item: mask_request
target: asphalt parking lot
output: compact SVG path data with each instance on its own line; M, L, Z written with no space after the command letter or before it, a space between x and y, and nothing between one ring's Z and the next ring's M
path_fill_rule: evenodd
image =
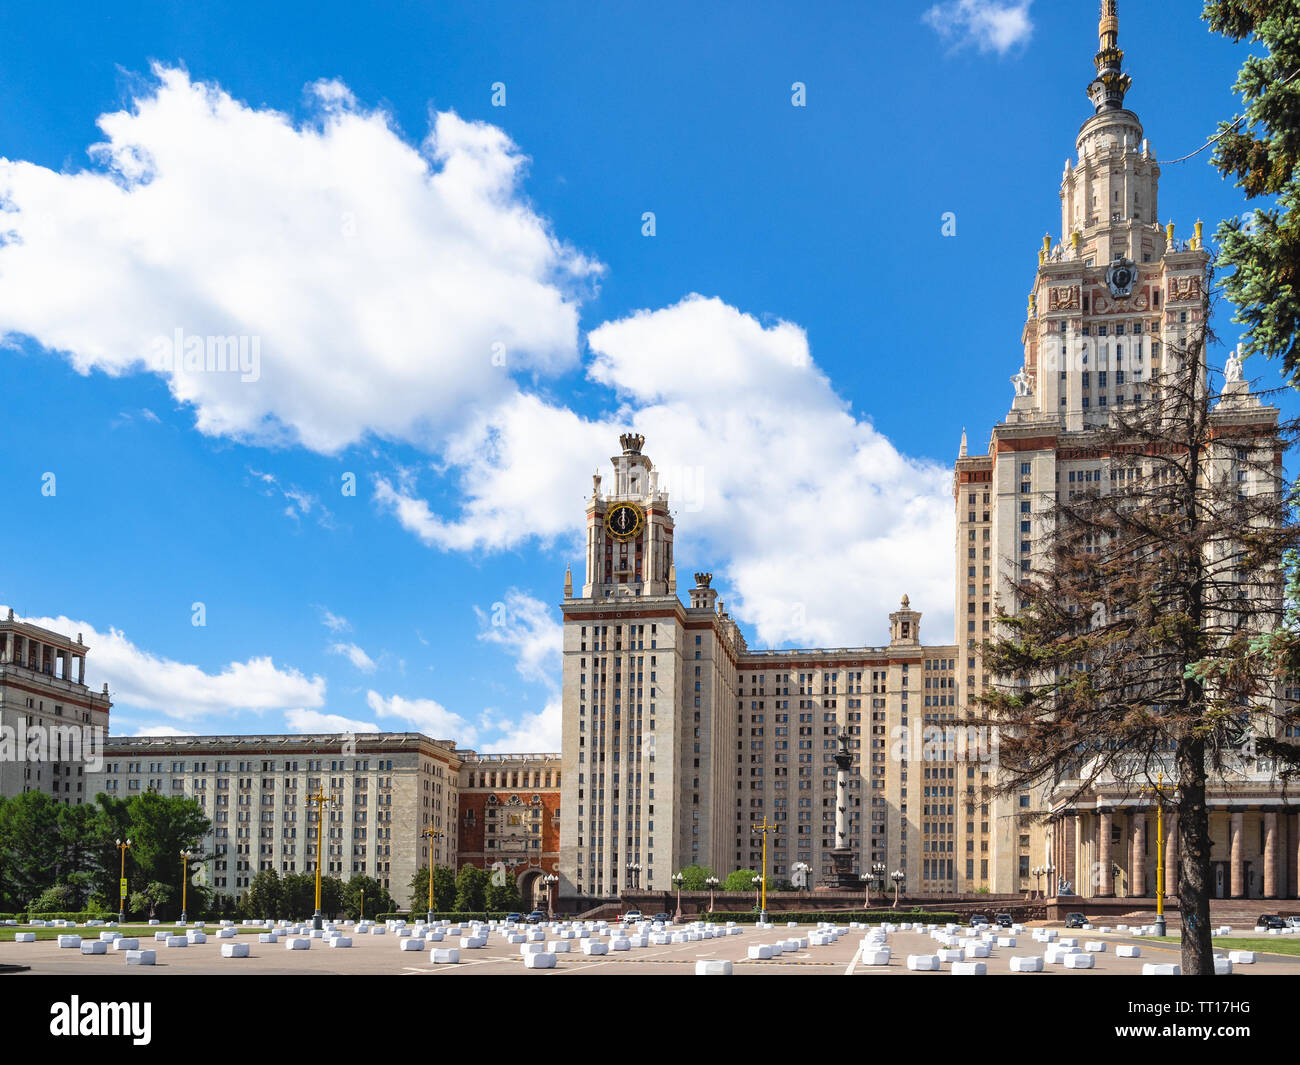
M784 974L874 976L881 975L935 976L951 974L952 963L944 963L938 972L914 972L907 969L908 954L934 954L938 946L926 931L895 931L888 935L891 956L887 965L862 964L863 928L846 928L834 943L801 947L768 960L750 959L747 952L752 945L791 939L808 939L817 926L779 927L768 929L744 928L742 934L677 943L655 944L593 957L582 954L582 939L565 940L570 952L556 954L555 969L526 969L519 947L493 929L484 948L461 948L459 936L447 935L444 941L418 950L401 950L393 930L383 935L351 934L351 948L333 948L316 938L307 950L288 950L283 936L277 944L260 944L255 933L242 932L234 940L217 938L210 927L206 943L170 948L142 938L139 946L157 948L155 966L127 966L124 954L111 950L101 955L82 955L79 950L59 947L54 939L32 943L0 943L0 965L25 965L29 974L74 975L111 974L145 978L176 974L349 975L375 974L417 976L491 975L511 973L560 976L605 975L694 974L698 961L730 961L734 975ZM1060 965L1047 965L1042 973L1011 974L1010 957L1042 955L1046 945L1031 939L1028 931L1016 934L1016 946L992 947L984 960L989 975L1083 976L1141 973L1144 962L1178 962L1178 945L1154 943L1113 932L1069 932L1057 926L1063 936L1106 943L1091 969L1068 969ZM1254 963L1233 966L1238 975L1300 974L1300 958L1259 953ZM430 960L430 947L459 948L459 963L437 965ZM222 958L222 943L248 943L250 957ZM1114 953L1116 944L1139 944L1142 957L1122 959ZM67 929L87 940L97 938L100 929ZM558 939L559 928L546 928L547 941Z

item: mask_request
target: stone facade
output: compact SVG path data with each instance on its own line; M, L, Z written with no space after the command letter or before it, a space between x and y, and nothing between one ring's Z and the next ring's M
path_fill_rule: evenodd
M92 692L84 683L85 660L89 650L78 634L76 639L15 619L12 609L0 624L0 796L9 797L33 790L43 791L64 804L76 805L93 799L94 792L89 786L86 774L94 769L108 731L111 704L106 684L102 692Z

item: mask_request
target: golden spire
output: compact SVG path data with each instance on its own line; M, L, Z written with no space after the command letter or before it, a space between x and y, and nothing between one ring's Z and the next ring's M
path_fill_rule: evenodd
M1097 111L1123 109L1124 96L1131 84L1131 78L1122 71L1123 52L1118 46L1118 31L1119 25L1117 0L1102 0L1099 14L1098 31L1099 49L1095 56L1096 77L1088 87L1087 92Z

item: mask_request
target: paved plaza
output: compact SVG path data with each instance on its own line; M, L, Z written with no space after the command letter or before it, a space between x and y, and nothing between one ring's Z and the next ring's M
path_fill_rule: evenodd
M420 976L509 973L563 975L694 974L701 968L730 971L731 975L794 974L833 975L954 975L968 966L983 965L987 975L1012 974L1013 958L1044 960L1042 971L1015 974L1032 976L1142 974L1144 965L1178 963L1178 947L1113 930L1066 930L1059 926L978 932L962 929L798 925L734 930L691 924L634 930L558 922L553 925L443 929L441 939L402 948L423 930L380 926L380 932L341 925L336 930L352 945L331 947L326 940L280 930L275 943L264 942L256 929L222 939L212 926L204 930L205 941L170 947L141 933L138 946L155 950L154 965L127 964L127 952L108 946L105 953L83 954L78 945L60 946L57 940L0 943L0 966L23 965L32 974L77 975L136 975L250 973L273 975L378 974ZM1300 957L1255 953L1251 962L1232 964L1233 975L1300 974ZM98 940L101 928L60 929L86 943ZM223 945L246 945L248 957L223 957ZM1072 952L1091 956L1091 967L1074 967L1067 959ZM546 968L531 968L523 951L543 954ZM909 968L909 958L930 959L931 971ZM455 963L432 959L433 951L455 951ZM308 948L290 949L291 939L307 939Z

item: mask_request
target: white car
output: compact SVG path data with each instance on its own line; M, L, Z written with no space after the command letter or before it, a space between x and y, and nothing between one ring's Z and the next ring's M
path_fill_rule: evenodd
M643 919L641 911L635 910L631 910L623 914L620 920L624 924L640 923Z

